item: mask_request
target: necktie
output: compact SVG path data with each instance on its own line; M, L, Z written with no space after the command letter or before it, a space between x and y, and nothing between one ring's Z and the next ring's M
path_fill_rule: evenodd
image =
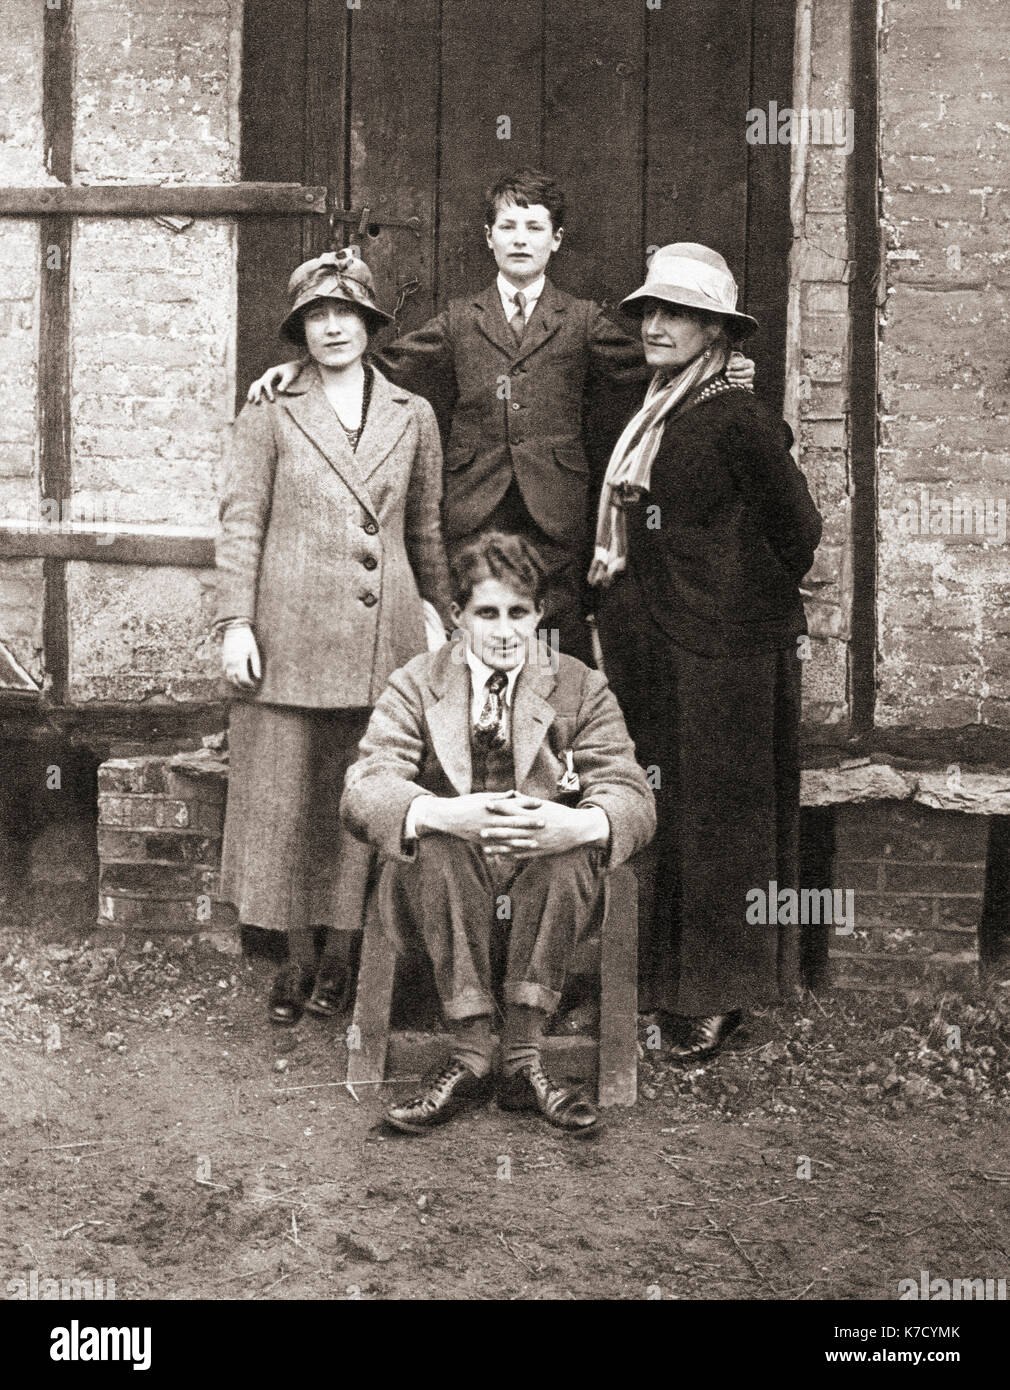
M508 742L508 736L504 692L507 685L507 675L503 672L495 670L486 682L484 702L474 728L474 735L484 748L504 748Z
M525 296L522 291L517 291L512 300L516 307L516 311L511 320L511 328L517 344L521 344L526 326L525 310L526 304Z

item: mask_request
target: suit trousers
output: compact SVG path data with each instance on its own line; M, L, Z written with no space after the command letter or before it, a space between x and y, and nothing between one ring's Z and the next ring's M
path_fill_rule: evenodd
M387 860L379 880L379 909L384 927L395 940L406 926L420 934L431 962L444 1016L450 1021L495 1013L492 975L494 953L503 949L506 961L503 1000L552 1013L558 1007L572 949L591 923L602 885L604 852L595 847L522 862L489 860L476 845L453 836L433 834L420 837L412 861Z
M220 898L234 904L242 924L287 931L322 925L345 930L361 930L373 852L339 824L338 809L346 768L353 761L370 713L368 709L315 710L234 700L229 714L229 782L222 854Z

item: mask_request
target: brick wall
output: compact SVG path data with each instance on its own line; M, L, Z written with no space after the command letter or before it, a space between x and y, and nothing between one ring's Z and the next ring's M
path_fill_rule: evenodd
M196 219L176 228L156 219L79 219L75 224L71 265L72 454L74 495L82 512L123 522L212 527L224 432L234 410L235 234L233 220ZM138 182L214 183L238 178L238 94L242 0L74 0L74 180L81 183ZM71 696L74 701L214 698L217 657L204 635L211 610L211 574L167 570L143 571L73 562L67 575L71 647ZM38 497L36 369L40 237L37 223L4 221L0 243L0 515L21 517ZM52 182L43 164L41 112L44 0L4 0L0 82L0 184L34 185ZM0 637L30 674L41 676L42 566L36 561L0 561Z
M39 276L39 234L35 223L5 219L0 230L0 515L22 515L38 496L35 414L36 386L36 306ZM3 41L0 51L0 178L6 184L36 184L48 181L44 171L41 111L42 7L36 0L3 0ZM41 679L42 562L0 559L0 639L34 678Z
M855 920L852 935L831 934L829 948L832 984L843 987L888 988L931 982L963 987L975 979L978 966L978 933L982 917L989 822L987 817L932 809L904 802L884 801L838 807L835 814L835 856L832 875L833 887L854 890Z
M824 533L811 578L825 584L807 604L812 652L804 668L804 719L811 724L831 724L844 721L848 713L847 679L851 597L848 362L850 229L846 215L851 158L844 147L810 142L803 154L794 150L794 224L792 334L787 406L800 442L800 461L824 520ZM851 105L849 78L850 23L847 6L818 1L797 6L800 16L793 109L848 111ZM804 34L804 11L810 15L809 41Z
M997 530L996 500L1010 498L1010 385L1007 372L1010 128L1010 51L1007 8L1001 0L884 0L881 42L881 141L886 248L886 306L880 331L879 600L878 722L933 727L1010 722L1010 663L1006 655L1010 590L1006 540L913 532L924 510L939 530L945 523L941 502L959 495L991 500Z
M214 522L217 473L234 394L235 234L233 222L197 219L178 230L155 220L94 220L78 222L73 255L73 443L75 486L120 521L209 526ZM75 176L82 182L214 183L238 178L237 95L242 3L232 0L74 0L77 68L74 149ZM212 606L212 574L75 564L67 570L71 636L71 694L74 701L213 698L217 655L205 636Z

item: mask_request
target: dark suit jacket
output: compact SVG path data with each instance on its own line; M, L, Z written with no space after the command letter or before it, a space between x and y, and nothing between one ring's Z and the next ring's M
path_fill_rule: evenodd
M483 526L515 478L533 520L552 539L581 558L586 539L589 469L583 431L585 394L603 386L636 387L649 379L640 343L614 324L595 303L561 292L548 280L528 322L521 347L516 344L495 283L472 297L457 299L419 330L395 341L375 358L392 380L426 397L437 411L446 441L442 529L448 542Z
M313 366L276 402L244 407L234 425L221 502L217 555L217 616L245 618L254 624L264 663L263 681L252 698L268 703L306 707L345 708L370 706L381 692L390 673L427 646L421 598L430 600L449 624L449 580L440 527L442 456L436 420L427 401L391 384L376 370L369 411L356 450L352 451Z
M624 626L643 614L675 643L701 655L729 656L749 649L790 646L807 629L798 584L812 564L823 526L805 479L788 449L793 437L787 425L747 391L730 388L669 419L652 468L650 490L628 509L628 566L604 601L604 615Z
M424 793L445 796L469 793L472 783L470 747L471 677L461 649L454 644L420 655L394 674L373 712L356 761L347 772L340 813L356 835L373 843L386 858L409 859L415 851L405 848L401 833L410 801ZM563 654L554 672L544 647L536 664L527 663L517 680L510 714L516 790L547 800L560 800L558 782L566 768L561 753L572 749L574 766L582 784L579 805L603 807L611 828L609 864L614 867L649 842L655 830L655 803L616 700L602 674Z

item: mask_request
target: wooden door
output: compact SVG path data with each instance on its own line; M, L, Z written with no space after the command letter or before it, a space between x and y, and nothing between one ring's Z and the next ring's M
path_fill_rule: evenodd
M612 305L641 282L648 247L676 240L700 240L723 252L741 283L746 306L763 324L754 344L761 394L778 406L782 400L789 245L788 147L748 145L746 111L790 98L794 9L791 0L666 0L655 10L640 0L359 0L259 0L245 9L242 121L242 178L326 184L334 216L303 219L247 217L240 224L239 398L254 375L291 351L277 339L289 273L299 261L330 246L358 242L376 277L379 303L396 311L399 332L417 327L449 298L489 283L495 268L483 240L483 190L500 173L525 163L549 168L568 191L567 235L550 273L562 287Z

